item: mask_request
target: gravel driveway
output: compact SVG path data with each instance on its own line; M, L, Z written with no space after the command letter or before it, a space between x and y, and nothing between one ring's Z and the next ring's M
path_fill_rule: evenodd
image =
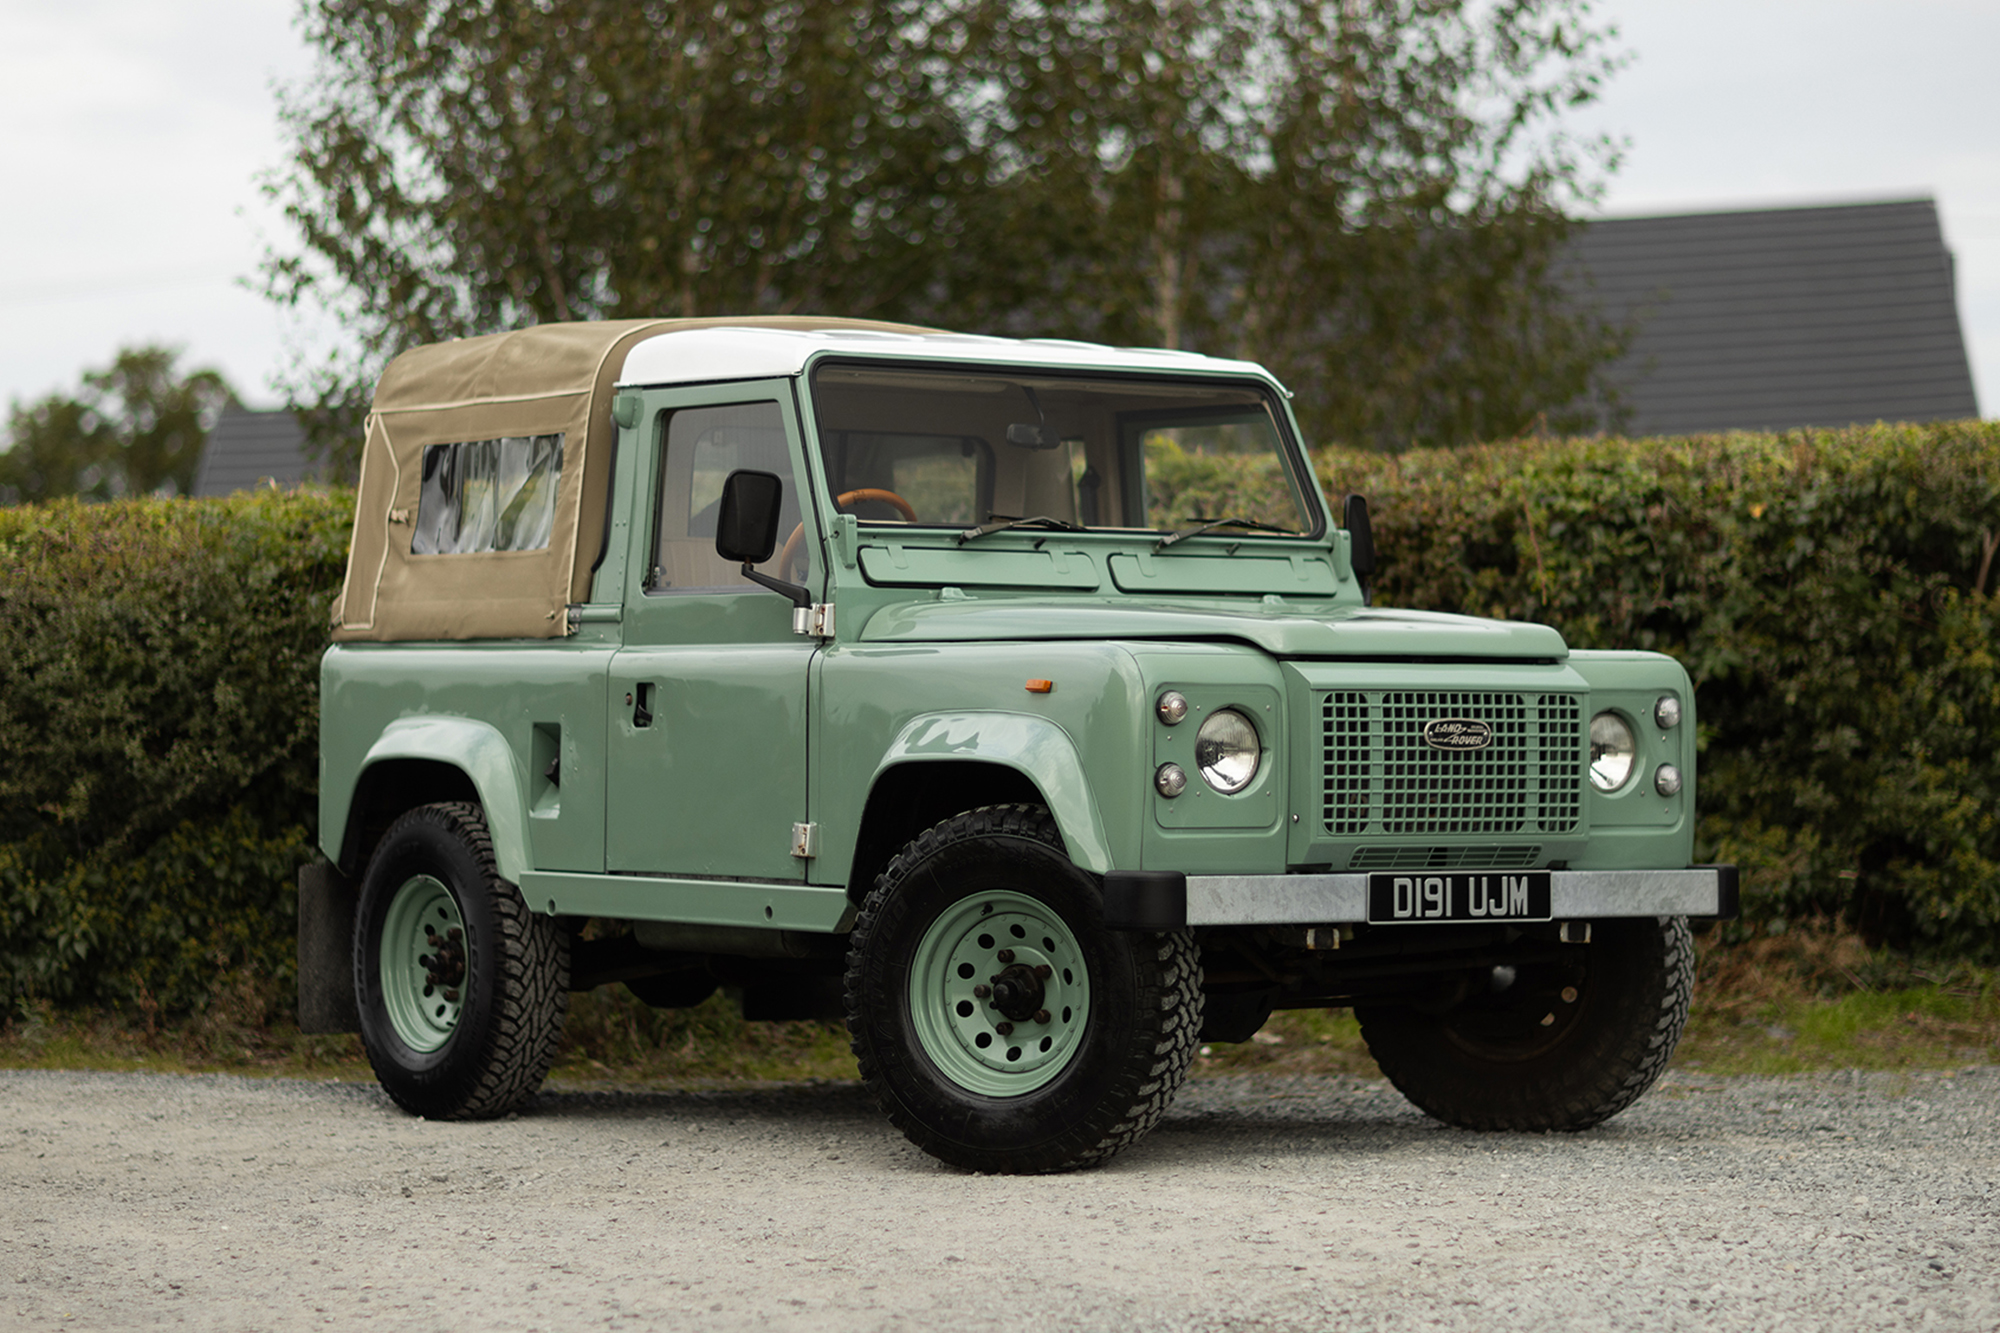
M407 1119L369 1086L221 1078L0 1071L0 1328L406 1329L1424 1329L2000 1328L2000 1067L1948 1073L1727 1080L1677 1072L1625 1116L1583 1136L1473 1135L1427 1122L1379 1080L1246 1077L1190 1083L1160 1131L1105 1169L1050 1179L969 1177L936 1165L893 1134L854 1085L710 1093L545 1095L528 1114L479 1125Z

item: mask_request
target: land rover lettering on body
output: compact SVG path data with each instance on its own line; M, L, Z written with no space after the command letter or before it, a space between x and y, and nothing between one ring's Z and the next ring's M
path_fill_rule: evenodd
M1618 1113L1665 1067L1685 1019L1693 969L1689 921L1734 913L1734 870L1692 864L1696 702L1686 672L1660 654L1575 649L1553 628L1370 605L1373 545L1360 496L1332 510L1316 484L1285 389L1259 366L1181 353L985 338L854 320L748 318L553 325L411 350L385 371L368 419L350 560L322 670L321 862L301 874L300 1015L312 1030L357 1030L390 1098L433 1119L500 1116L534 1095L556 1052L569 994L615 984L658 1007L701 1005L720 990L750 1018L841 1018L865 1081L892 1123L930 1154L968 1170L1047 1173L1103 1162L1157 1124L1202 1043L1248 1040L1278 1008L1351 1007L1384 1073L1432 1116L1473 1129L1578 1129Z

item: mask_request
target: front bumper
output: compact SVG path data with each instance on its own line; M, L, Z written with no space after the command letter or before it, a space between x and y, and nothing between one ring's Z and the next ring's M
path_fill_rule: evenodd
M1113 872L1105 876L1104 895L1107 926L1124 929L1169 930L1200 926L1325 925L1367 921L1368 874L1186 875L1179 872ZM1680 869L1551 871L1552 920L1661 916L1731 919L1738 915L1738 875L1735 865L1709 865Z

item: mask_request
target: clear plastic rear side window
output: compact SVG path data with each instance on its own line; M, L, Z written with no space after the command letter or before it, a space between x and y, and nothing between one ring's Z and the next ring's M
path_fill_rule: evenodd
M410 552L421 555L544 550L551 539L562 463L564 434L527 436L425 446L423 452L420 497Z

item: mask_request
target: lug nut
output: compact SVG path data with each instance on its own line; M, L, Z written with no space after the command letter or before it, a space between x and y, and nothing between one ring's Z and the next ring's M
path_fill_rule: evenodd
M462 930L457 927L451 927L448 933L448 938L452 941L459 941L462 937Z
M1047 980L1052 974L1052 967L1047 964L1041 964L1034 967L1034 974L1037 979Z
M1014 1024L1010 1021L1003 1021L995 1025L995 1029L998 1034L1004 1036L1011 1035L1014 1029Z
M1008 948L1002 948L996 954L996 959L1004 964L1010 964L1014 961L1015 955L1013 950Z
M1051 1020L1050 1012L1046 1009L1040 1009L1034 1015L1034 1021L1039 1024L1048 1024Z
M984 1000L990 997L991 993L991 987L985 984L979 984L974 986L972 992L975 998Z
M455 988L444 991L444 997L447 1001L456 1002L459 1000L459 991Z

